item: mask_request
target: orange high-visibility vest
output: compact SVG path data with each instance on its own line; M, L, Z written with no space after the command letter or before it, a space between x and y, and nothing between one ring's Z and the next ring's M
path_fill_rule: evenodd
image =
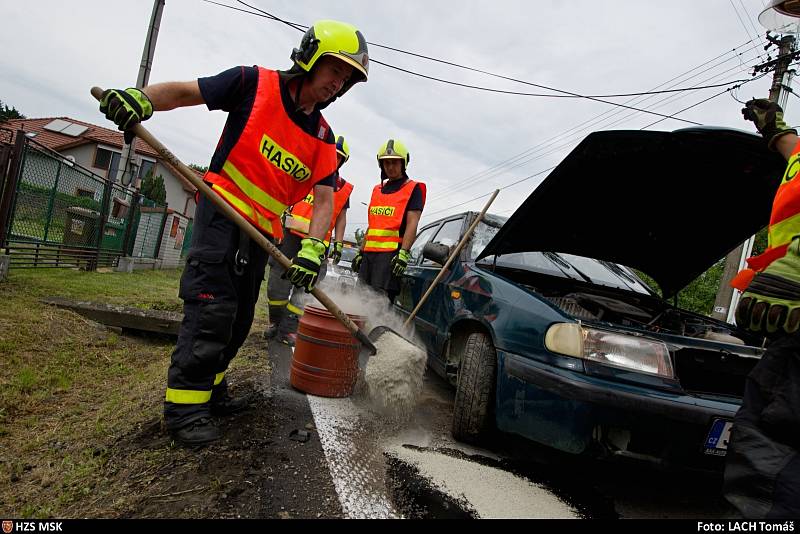
M301 237L307 237L313 213L314 197L313 192L309 192L303 200L293 206L291 210L291 221L287 227L293 233ZM347 202L354 188L352 184L339 177L337 181L337 190L334 192L332 220L327 233L323 241L328 245L330 241L337 218Z
M747 259L748 268L739 272L731 282L731 286L742 291L746 290L756 273L762 271L774 261L784 256L794 236L800 234L800 179L794 180L800 171L800 141L795 147L790 157L781 183L774 198L768 231L768 246L762 254Z
M220 173L207 172L205 178L219 194L241 214L263 232L278 238L283 236L280 218L286 207L302 200L315 184L335 172L337 165L336 145L325 141L329 138L329 126L322 117L316 135L309 134L294 123L284 109L277 72L259 67L257 91L250 115L240 137L228 156Z
M388 194L383 193L381 184L376 185L373 190L368 213L368 228L365 235L364 252L392 252L401 247L402 237L399 232L407 206L416 185L420 185L424 201L426 194L426 188L425 184L408 179L404 185L396 192Z

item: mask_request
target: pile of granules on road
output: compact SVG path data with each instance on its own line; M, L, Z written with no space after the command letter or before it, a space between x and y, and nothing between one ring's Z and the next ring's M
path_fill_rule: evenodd
M422 390L426 361L424 351L396 334L385 332L374 342L378 353L369 358L365 372L365 380L367 387L367 397L372 408L379 413L394 420L406 420L410 418Z

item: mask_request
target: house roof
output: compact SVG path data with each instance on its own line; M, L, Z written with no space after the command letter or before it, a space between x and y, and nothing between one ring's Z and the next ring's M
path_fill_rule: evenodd
M122 149L124 141L122 132L67 117L60 117L15 119L0 123L0 127L6 128L17 131L21 130L36 134L34 141L56 152L86 144L95 143ZM135 153L141 155L155 158L171 172L180 182L184 190L193 193L197 189L176 168L160 157L158 152L152 147L141 139L136 138L134 144ZM45 129L44 126L57 119L87 127L86 131L77 136L73 136Z

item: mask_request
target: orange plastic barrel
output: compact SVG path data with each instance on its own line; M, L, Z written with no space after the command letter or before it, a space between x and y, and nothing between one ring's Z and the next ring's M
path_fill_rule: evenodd
M299 323L295 348L290 369L290 384L297 389L310 394L326 397L346 397L352 394L358 374L358 358L361 346L356 338L327 310L308 305ZM362 329L365 322L365 316L347 314Z

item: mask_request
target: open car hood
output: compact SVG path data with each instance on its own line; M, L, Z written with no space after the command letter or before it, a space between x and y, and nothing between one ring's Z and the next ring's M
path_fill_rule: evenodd
M590 134L562 161L513 214L478 257L533 251L562 252L619 263L646 273L658 283L665 298L672 296L746 239L768 224L773 197L782 177L786 163L778 154L768 151L762 137L738 130L700 127L667 132L643 131L603 131Z

